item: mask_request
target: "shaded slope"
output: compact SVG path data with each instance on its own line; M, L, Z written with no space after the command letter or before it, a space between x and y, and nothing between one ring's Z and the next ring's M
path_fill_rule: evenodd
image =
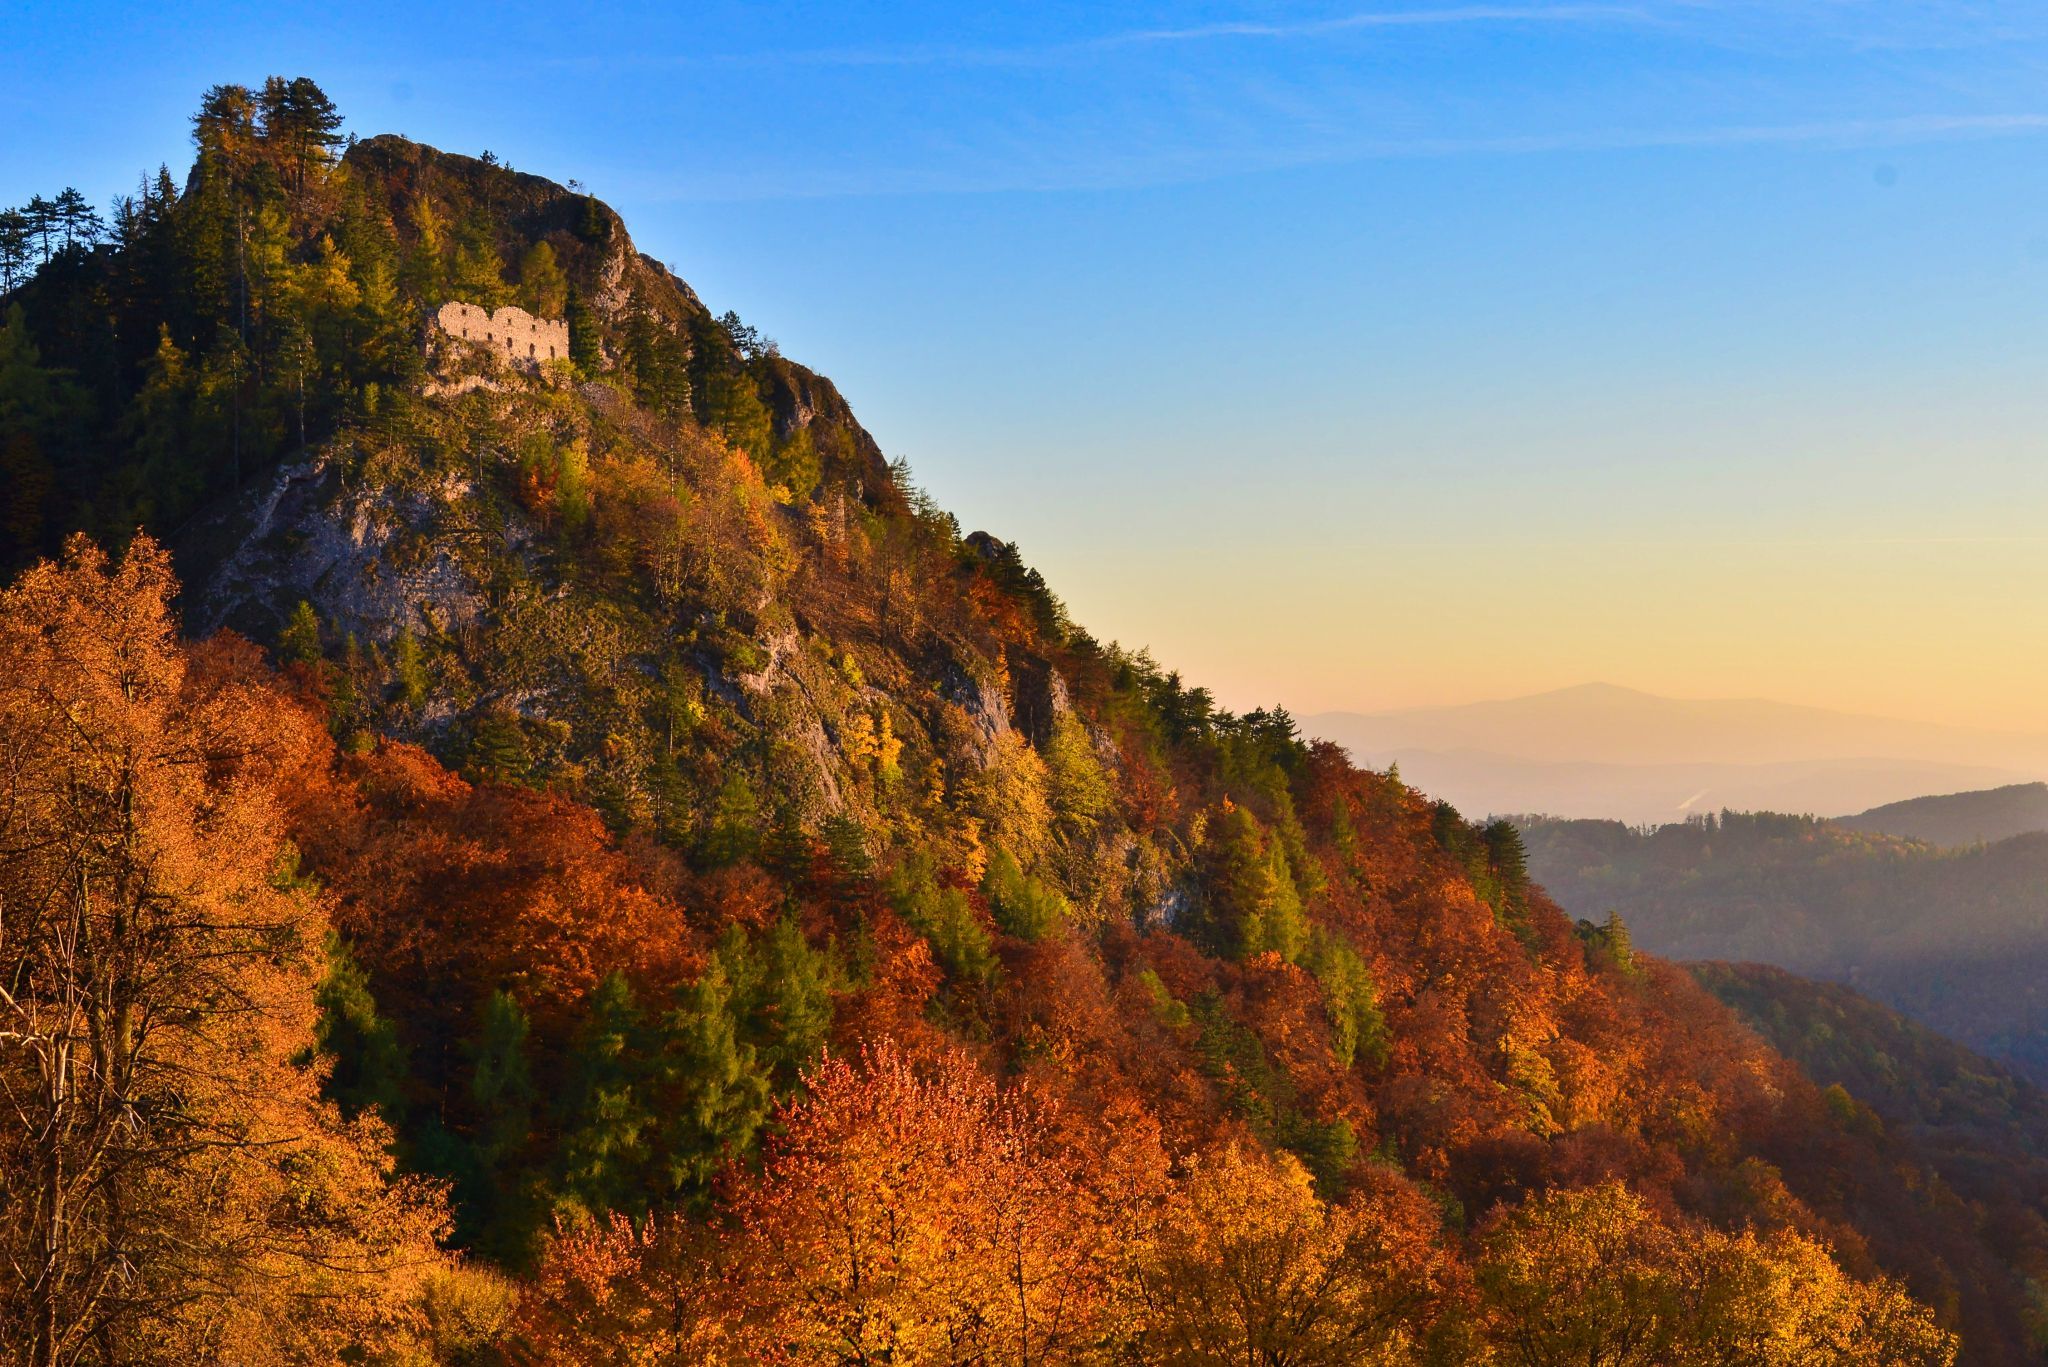
M2048 1061L2048 834L2022 835L1987 846L1948 850L1802 817L1725 813L1719 817L1653 830L1634 830L1613 822L1529 822L1525 827L1532 872L1575 914L1597 918L1618 909L1644 947L1682 959L1728 959L1769 963L1801 974L1843 981L1953 1038L2038 1077Z
M1997 842L2017 835L2048 830L2048 783L2029 783L1978 791L1920 797L1887 804L1850 816L1836 818L1837 824L1853 829L1899 836L1944 846Z

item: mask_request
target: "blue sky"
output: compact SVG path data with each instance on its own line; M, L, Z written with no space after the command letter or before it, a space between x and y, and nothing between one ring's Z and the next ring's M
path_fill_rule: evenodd
M1679 694L1756 696L2048 731L2048 82L2048 8L1856 0L1648 4L689 6L0 5L0 204L72 183L104 202L160 160L184 167L187 118L206 84L312 74L362 134L389 130L585 185L623 211L639 245L841 384L872 431L966 522L1015 539L1098 634L1146 644L1241 707L1276 699L1301 710L1463 700L1603 679Z

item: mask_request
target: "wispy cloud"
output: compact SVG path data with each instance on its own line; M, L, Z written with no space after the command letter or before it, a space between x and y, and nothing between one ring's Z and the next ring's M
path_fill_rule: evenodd
M2014 63L1959 71L1940 61L1871 63L1848 55L1870 38L1906 44L1987 29L1981 13L1934 20L1878 0L1564 0L1552 4L1390 0L1315 17L1251 17L1085 33L1040 30L984 43L858 42L842 47L775 47L724 53L650 45L642 54L547 58L559 68L616 78L690 68L695 88L720 91L772 127L785 93L794 109L832 111L812 133L700 170L637 168L604 178L616 188L639 182L641 200L712 202L1131 189L1214 181L1263 172L1376 161L1798 145L1876 147L1951 140L2032 138L2048 130L2035 79ZM1439 33L1426 60L1409 67L1398 34ZM1468 64L1439 50L1463 31L1482 42ZM1496 39L1544 44L1544 60L1524 61Z
M1362 10L1310 19L1249 19L1135 29L1031 43L882 43L677 54L621 53L553 58L548 64L578 68L664 67L827 68L1049 67L1124 50L1224 44L1234 40L1281 42L1441 28L1629 27L1683 33L1704 45L1744 47L1770 33L1780 42L1797 33L1859 51L1917 51L1972 48L2039 39L2048 34L2048 20L1987 13L1929 14L1903 25L1891 11L1873 12L1851 0L1805 4L1784 0L1609 0L1589 3L1444 5Z
M1309 38L1376 29L1503 24L1582 24L1647 22L1654 16L1643 7L1600 4L1566 4L1550 6L1471 5L1454 7L1362 12L1313 20L1283 22L1231 21L1185 27L1142 30L1095 39L1084 46L1100 47L1199 42L1236 38L1290 39Z
M934 43L880 44L817 48L777 48L746 52L642 55L607 53L602 56L556 58L552 65L590 68L714 66L767 67L1044 67L1120 50L1227 42L1231 40L1298 40L1372 31L1450 27L1646 24L1656 22L1658 14L1643 5L1571 3L1551 5L1470 5L1365 11L1300 21L1224 21L1207 24L1130 30L1034 44L992 45Z
M1889 145L1967 137L2030 136L2048 132L2048 113L2016 112L1983 114L1928 114L1881 118L1827 120L1774 124L1740 124L1687 129L1614 130L1472 139L1424 139L1361 146L1355 154L1364 157L1425 156L1733 146L1763 144Z
M1983 114L1946 114L1677 128L1597 129L1490 137L1391 137L1326 135L1288 144L1284 138L1249 147L1152 146L1068 159L1051 156L1023 165L991 149L985 165L888 169L761 168L738 175L694 177L681 189L665 175L658 184L645 174L618 174L611 184L640 182L639 199L657 202L703 202L1130 189L1208 181L1263 172L1384 160L1728 148L1747 146L1888 147L1951 140L2038 137L2048 133L2048 112L2021 111Z

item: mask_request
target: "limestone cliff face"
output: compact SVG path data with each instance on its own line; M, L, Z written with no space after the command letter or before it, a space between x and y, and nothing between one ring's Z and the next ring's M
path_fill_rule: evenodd
M627 804L651 801L642 769L658 767L633 726L671 710L663 690L680 691L691 728L722 736L705 761L721 764L733 745L772 750L775 793L782 804L812 822L841 811L871 821L903 771L970 776L989 766L1023 719L1043 716L1058 676L1034 659L1009 676L980 643L954 632L932 633L915 652L877 640L848 639L845 624L801 591L817 575L802 563L717 608L693 591L666 602L643 582L605 590L563 564L558 541L542 521L502 496L503 470L488 459L481 470L406 466L343 441L273 473L191 532L225 549L209 573L187 585L186 625L197 634L228 627L260 641L275 640L297 604L311 603L378 732L423 744L459 764L484 718L511 719L531 737L536 771L597 772ZM774 507L759 549L802 547L805 514ZM431 685L409 699L392 663L402 648L420 652ZM524 394L508 385L488 397L508 412L556 390Z
M261 490L220 515L216 533L232 541L233 550L191 594L186 625L200 635L228 626L260 640L273 636L297 601L313 601L342 634L366 643L387 643L403 630L459 629L476 622L485 610L462 511L474 487L458 474L410 487L348 478L346 452L328 450L309 461L278 467ZM526 541L530 528L507 529L513 546Z

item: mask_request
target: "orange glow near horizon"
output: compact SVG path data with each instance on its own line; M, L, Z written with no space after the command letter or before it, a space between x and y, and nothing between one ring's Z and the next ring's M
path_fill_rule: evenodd
M1149 645L1156 657L1237 709L1279 703L1300 715L1452 704L1529 694L1598 680L1680 698L1766 698L1851 712L1986 729L2048 733L2048 634L2036 629L2048 594L2048 539L1972 542L1777 543L1729 549L1639 544L1529 547L1476 544L1424 555L1404 548L1332 545L1185 560L1148 574L1134 565L1069 597L1077 619L1105 637ZM1345 593L1304 593L1304 586L1340 584Z

